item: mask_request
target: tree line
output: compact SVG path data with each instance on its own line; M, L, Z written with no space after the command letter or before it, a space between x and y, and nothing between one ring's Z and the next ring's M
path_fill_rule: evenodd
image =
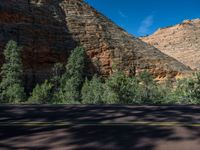
M106 79L103 79L97 75L94 75L90 80L84 73L86 54L84 48L80 47L75 48L71 53L71 54L66 65L56 63L52 69L53 75L51 79L46 80L41 84L37 84L31 93L25 93L23 85L23 67L21 55L22 49L15 41L9 41L7 44L3 53L5 58L5 63L2 65L0 74L1 78L0 83L0 103L21 104L139 104L187 104L200 104L200 73L195 73L192 77L183 79L176 82L175 84L168 81L162 84L158 84L150 73L145 71L131 77L127 76L120 70L116 70L111 76Z

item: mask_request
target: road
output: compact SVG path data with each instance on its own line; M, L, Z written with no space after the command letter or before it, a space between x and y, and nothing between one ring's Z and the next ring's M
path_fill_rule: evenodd
M55 106L45 105L2 105L0 108L0 150L200 150L200 106L143 106L109 105L98 106L96 105L71 105L65 106L59 105Z

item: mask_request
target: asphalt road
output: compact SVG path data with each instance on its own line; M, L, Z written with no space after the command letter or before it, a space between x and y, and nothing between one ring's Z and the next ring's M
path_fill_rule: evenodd
M124 106L110 105L98 106L94 105L86 106L73 105L63 106L37 106L29 105L24 106L10 105L0 106L0 150L130 150L200 150L200 106Z

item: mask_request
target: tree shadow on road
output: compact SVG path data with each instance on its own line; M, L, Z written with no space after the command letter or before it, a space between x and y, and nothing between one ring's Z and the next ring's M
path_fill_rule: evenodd
M117 106L113 105L107 106L77 106L72 106L1 106L0 117L0 122L19 121L28 122L33 121L56 122L54 121L63 122L70 122L74 125L64 126L40 126L36 125L30 126L5 126L0 128L0 147L7 149L57 149L73 149L77 150L112 149L120 150L124 149L145 150L154 150L159 146L163 147L165 142L175 144L173 145L188 143L195 147L194 143L198 144L200 135L200 127L188 126L188 124L196 123L199 121L200 113L199 107L195 106L137 106ZM167 122L175 122L183 123L181 127L174 126L144 125L133 125L129 124L125 125L111 125L110 123L129 123L136 121ZM82 124L87 123L89 124L87 125ZM96 123L94 124L90 124L88 123ZM103 123L107 123L109 124L101 124Z

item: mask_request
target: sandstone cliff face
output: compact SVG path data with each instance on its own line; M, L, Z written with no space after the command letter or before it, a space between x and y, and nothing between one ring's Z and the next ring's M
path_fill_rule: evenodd
M160 29L154 33L154 34L147 37L141 38L143 41L148 43L154 46L166 54L173 57L187 66L189 66L193 69L200 69L200 19L195 19L193 20L186 20L184 21L180 24L173 26L165 28Z
M87 71L88 73L92 74L97 72L104 76L110 75L113 71L112 67L114 65L124 70L128 74L133 74L135 69L139 71L146 69L150 71L160 78L165 78L168 74L172 77L191 69L174 59L166 55L155 48L130 35L120 28L107 18L96 11L82 0L1 0L0 5L0 36L1 64L3 59L2 51L7 41L12 39L18 42L23 48L23 57L25 76L25 82L29 88L31 87L36 83L40 82L49 77L51 73L51 69L54 63L58 62L65 63L72 49L81 44L87 51L88 56Z

